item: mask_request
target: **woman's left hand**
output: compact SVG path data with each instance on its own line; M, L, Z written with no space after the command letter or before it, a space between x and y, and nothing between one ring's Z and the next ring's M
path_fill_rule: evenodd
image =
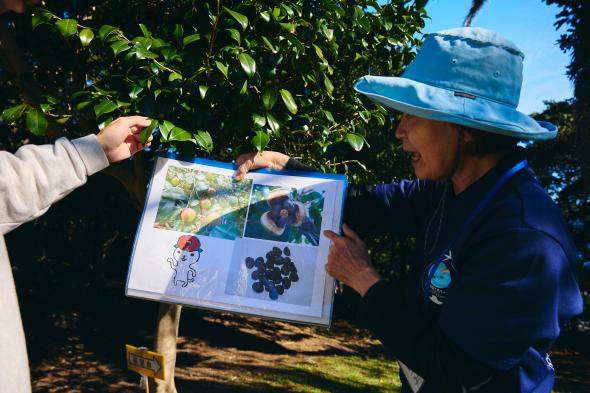
M331 276L347 285L351 287L362 296L368 291L368 289L382 279L372 266L370 260L365 244L354 231L345 224L342 227L344 235L340 236L333 231L327 230L323 234L333 242L329 252L326 270Z

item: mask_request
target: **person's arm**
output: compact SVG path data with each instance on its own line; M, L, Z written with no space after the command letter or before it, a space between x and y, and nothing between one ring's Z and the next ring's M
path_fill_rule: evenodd
M6 233L21 224L39 216L49 209L50 205L87 181L87 177L107 167L109 163L127 158L144 147L138 140L139 131L151 123L146 118L134 116L117 119L104 129L97 135L90 135L70 141L62 137L52 145L25 145L14 154L2 151L0 155L0 233Z
M364 234L375 233L392 232L402 236L409 236L416 235L430 211L429 207L437 203L443 188L440 183L415 180L403 180L396 183L374 185L376 186L361 186L349 185L345 205L343 222L348 223L351 228ZM279 152L265 151L260 153L248 153L239 156L236 161L238 167L235 177L239 181L250 171L260 168L266 168L280 170L314 171L314 169L302 163L298 160Z
M383 343L396 357L428 382L441 387L441 391L458 391L485 383L496 373L514 367L530 347L552 343L558 336L560 323L574 315L581 309L575 275L560 245L542 233L525 229L518 229L497 234L471 246L462 262L462 270L455 275L437 323L424 320L404 300L407 293L402 285L378 282L365 293L359 307L359 318Z

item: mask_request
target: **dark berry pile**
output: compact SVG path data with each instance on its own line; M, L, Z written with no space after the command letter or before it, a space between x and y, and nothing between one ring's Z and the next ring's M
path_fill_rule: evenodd
M296 267L290 258L291 254L290 250L287 246L282 250L277 247L273 247L273 249L266 253L266 261L262 256L255 259L248 256L245 260L246 267L249 269L256 268L250 275L253 281L252 288L256 293L268 292L271 299L275 300L287 290L291 287L292 283L297 282L299 278Z

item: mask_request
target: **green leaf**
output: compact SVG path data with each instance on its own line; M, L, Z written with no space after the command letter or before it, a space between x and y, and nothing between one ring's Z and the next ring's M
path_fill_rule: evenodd
M161 39L157 38L152 38L152 49L167 48L171 46L168 43Z
M261 152L265 149L268 144L270 140L270 138L268 134L262 131L257 131L255 136L252 139L252 143L256 149L260 152Z
M94 111L97 119L101 116L101 115L115 111L118 107L116 103L115 103L111 101L105 100L94 106Z
M229 28L231 29L226 29L229 33L232 39L236 41L239 46L241 43L241 36L238 30Z
M286 36L287 40L293 44L296 47L299 54L304 54L305 52L305 48L299 39L293 34L287 33Z
M270 15L268 11L263 11L265 12L261 12L260 15L263 20L268 23L270 20Z
M158 124L158 120L152 119L150 124L149 126L144 128L140 133L139 137L141 144L145 144L149 138L152 134L155 128Z
M178 73L174 72L172 72L169 76L168 81L171 82L178 79L182 80L182 75Z
M324 75L324 85L329 95L332 95L332 93L334 89L334 87L327 75Z
M179 141L189 141L193 140L192 134L185 130L179 127L175 127L170 131L168 140Z
M6 123L8 124L13 123L21 118L24 112L27 108L27 105L23 104L9 108L5 109L2 113L2 120Z
M165 61L167 62L172 60L178 56L176 49L170 47L169 49L168 47L166 48L161 49L161 52L163 56Z
M201 97L201 99L204 99L206 95L208 90L208 86L204 85L199 85L199 93Z
M241 53L238 57L239 60L242 67L248 76L248 77L252 77L255 74L256 70L256 63L253 58L249 55L245 53Z
M91 29L85 28L79 34L80 41L82 45L84 47L88 46L94 37L94 33Z
M98 125L99 130L101 130L105 128L107 126L113 121L113 117L112 116L108 116L100 123Z
M137 99L139 94L144 90L144 88L140 86L134 86L129 94L129 96L131 100L135 100Z
M112 49L115 56L131 48L128 46L128 42L126 41L120 40L122 41L117 41L111 44L111 49Z
M262 36L262 39L265 44L273 53L277 53L277 50L274 45L270 42L268 38L264 36Z
M197 144L198 145L208 152L211 152L213 148L213 142L210 134L206 131L198 131L194 138Z
M292 23L280 23L281 27L287 31L293 33L295 32L296 25Z
M283 3L281 3L281 6L286 12L290 19L291 18L292 18L294 14L292 8L287 5Z
M268 125L274 134L279 134L280 129L280 125L276 119L272 114L268 113L267 114L266 116Z
M52 104L57 104L61 103L61 100L54 96L50 94L47 94L43 95L43 99L44 97L46 101Z
M248 82L246 79L242 85L242 89L241 87L239 94L242 95L246 93L247 92Z
M151 38L141 37L135 37L132 41L135 45L137 47L142 47L149 50L152 47L153 41Z
M215 62L217 67L222 73L225 77L227 80L228 76L228 66L218 61Z
M77 21L73 19L62 19L56 22L56 26L60 32L64 37L69 37L76 33L77 29Z
M90 94L88 91L80 90L82 91L78 91L74 92L71 96L71 99L75 101L79 99L84 96L88 96Z
M158 55L141 46L136 46L135 48L134 46L132 53L134 53L138 59L144 59L148 58L150 59L154 59L158 57Z
M62 124L62 125L66 123L71 117L71 115L65 115L56 119L55 120L58 124Z
M273 7L273 12L272 14L275 20L279 20L283 18L280 18L280 16L281 12L279 7L275 7L274 9Z
M83 110L84 109L93 103L93 101L85 101L78 103L76 106L76 110L79 111Z
M288 90L284 89L280 89L280 93L283 101L291 114L296 114L298 110L298 108L292 95Z
M322 29L321 27L322 32L326 38L330 41L334 38L334 31L333 29L329 29L326 25L322 25Z
M243 31L247 28L248 22L248 18L244 15L235 11L232 10L224 6L223 9L229 13L242 27Z
M108 38L115 34L117 31L118 33L118 28L108 25L104 25L100 27L99 31L99 35L101 39L103 42L107 42Z
M139 23L139 26L142 32L142 33L146 38L151 37L151 34L145 24L141 23Z
M364 144L364 139L361 135L354 133L348 133L346 137L346 140L355 151L360 151L362 148Z
M177 42L181 42L181 40L183 36L184 30L182 25L176 23L173 34Z
M45 9L40 7L35 7L34 9L34 13L32 16L32 29L35 30L39 25L47 23L52 19L54 15L52 13Z
M170 135L171 131L175 128L175 125L169 121L165 120L159 123L159 129L162 136L165 141L169 140Z
M268 89L264 91L262 98L263 104L265 109L270 111L276 102L277 98L276 90L272 89Z
M253 119L254 124L260 127L264 127L266 124L266 118L260 114L254 113L251 115L252 121Z
M197 41L201 38L201 35L199 34L193 34L183 38L183 47L185 47L191 43Z
M48 123L43 113L36 109L31 109L27 110L26 119L26 126L29 131L33 134L37 136L41 136L45 135L45 132L47 128Z
M335 123L335 120L331 112L327 110L322 110L327 120L332 123Z
M313 46L315 50L318 57L323 60L324 58L323 52L321 48L318 46L314 44L313 45Z

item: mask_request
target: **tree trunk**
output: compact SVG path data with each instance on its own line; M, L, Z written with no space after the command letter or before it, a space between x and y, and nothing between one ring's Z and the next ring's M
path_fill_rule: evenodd
M149 393L177 393L174 380L174 373L177 349L177 340L182 307L177 305L162 303L159 309L156 331L154 337L154 351L163 354L165 359L165 371L166 381L149 378Z

